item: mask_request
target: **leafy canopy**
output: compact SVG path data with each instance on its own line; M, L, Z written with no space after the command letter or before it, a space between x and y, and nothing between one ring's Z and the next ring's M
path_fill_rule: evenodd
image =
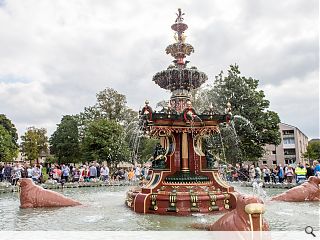
M60 124L57 124L57 128L50 138L50 153L55 155L58 159L58 163L71 163L71 162L75 163L80 161L80 147L78 129L78 124L75 118L69 115L67 115L62 117Z
M26 157L29 161L33 161L35 160L37 161L41 154L45 154L48 153L48 139L46 135L47 132L45 128L43 128L29 127L25 133L21 138L22 142L21 143L22 151Z
M280 144L280 138L279 127L280 119L276 112L269 110L269 101L266 99L263 91L258 89L259 84L259 80L242 76L240 71L238 65L231 65L226 76L221 72L215 79L214 85L202 90L196 94L196 99L195 104L200 111L208 107L212 103L218 112L222 112L229 101L232 107L233 121L231 126L233 131L221 131L222 140L225 146L225 152L228 153L227 160L229 162L256 161L263 156L265 144ZM234 151L235 144L239 146L240 152ZM235 154L229 154L233 152Z
M18 142L17 144L18 137L17 130L11 120L7 118L5 114L0 114L0 162L2 161L9 162L13 160L18 154Z

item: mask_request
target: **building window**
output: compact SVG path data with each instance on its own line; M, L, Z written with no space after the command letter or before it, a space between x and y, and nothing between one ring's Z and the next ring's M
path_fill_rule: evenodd
M288 138L284 138L283 141L284 144L295 144L295 139L292 137Z
M296 159L295 157L291 158L285 158L285 164L291 164L295 163Z
M276 154L276 151L274 150L273 149L272 154Z
M283 135L293 135L294 134L294 130L283 130Z
M267 160L266 162L264 159L263 164L267 164Z
M296 155L296 151L293 147L293 149L284 149L284 155Z
M275 161L274 159L273 164L276 165L277 163L276 159Z

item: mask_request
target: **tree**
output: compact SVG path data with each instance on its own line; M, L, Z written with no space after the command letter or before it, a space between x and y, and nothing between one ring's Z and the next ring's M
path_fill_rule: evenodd
M303 156L309 160L319 160L320 158L320 141L312 141L314 142L309 142L308 147L307 145L307 150L304 154Z
M128 161L130 154L128 146L125 140L125 136L124 131L122 126L113 121L108 120L104 119L102 119L91 122L85 130L83 139L82 144L82 150L84 158L89 161L96 160L100 162L104 161L108 161L110 163L116 164L123 161Z
M239 67L236 65L231 65L227 76L223 76L222 72L217 76L214 83L214 87L209 87L198 93L198 97L203 101L197 101L199 110L200 109L208 108L209 104L212 103L218 112L222 112L229 101L232 107L232 112L234 117L231 127L235 129L234 136L234 141L238 141L241 152L241 157L236 161L256 161L264 155L264 146L267 144L280 144L280 139L279 126L280 120L277 113L269 110L269 101L265 99L264 91L258 89L259 80L254 79L250 77L248 78L240 75ZM239 154L236 155L232 155L227 158L228 162L234 162L234 158L239 158ZM229 143L225 142L226 148L226 152L233 150L228 147Z
M126 100L126 96L117 92L117 91L111 88L107 88L96 94L97 101L94 106L86 107L82 113L80 113L77 117L81 123L85 124L92 121L100 119L106 119L114 121L123 125L127 124L132 121L132 118L137 118L137 112L134 111L127 106L126 105L127 101Z
M48 139L46 135L47 132L46 129L42 128L39 129L34 127L29 127L25 133L21 138L22 142L21 143L22 151L26 157L29 161L34 161L34 160L38 161L38 159L42 153L48 153Z
M17 157L18 153L18 149L16 145L12 140L12 136L1 124L0 126L0 162L9 162L13 160L13 158Z
M0 154L0 161L12 161L13 158L17 157L19 150L18 152L19 147L17 142L18 138L17 130L11 120L7 118L5 114L0 114L0 129L1 127L0 136L0 149L1 147Z
M138 156L137 158L139 163L144 163L148 161L152 160L153 155L154 153L155 147L157 143L160 143L160 140L155 138L143 137L141 137L140 144L138 150Z
M71 162L75 163L80 161L80 146L79 141L78 126L77 122L74 117L70 116L71 115L62 116L61 123L57 125L57 129L52 135L50 139L50 153L55 155L58 159L58 163L71 163Z

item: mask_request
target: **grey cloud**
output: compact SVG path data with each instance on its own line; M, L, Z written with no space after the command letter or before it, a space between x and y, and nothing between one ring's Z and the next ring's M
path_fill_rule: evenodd
M230 64L238 63L243 74L260 80L273 109L281 111L280 116L290 124L296 124L310 136L318 135L316 127L305 120L305 106L310 101L317 101L315 92L308 98L294 98L300 88L291 88L292 93L284 92L283 96L275 90L286 89L286 84L293 78L300 83L307 81L309 85L318 86L317 80L310 76L310 72L318 72L318 54L317 1L296 0L292 1L240 1L236 0L222 1L169 1L165 3L159 0L115 1L45 1L41 4L37 1L26 0L19 4L8 2L0 11L0 76L14 76L23 77L29 80L25 85L3 81L0 85L0 111L8 114L19 127L21 132L29 125L46 125L51 133L63 114L74 114L95 103L95 94L106 87L112 87L127 96L129 106L137 110L143 104L145 99L149 99L154 106L158 101L169 98L170 94L152 82L152 77L155 73L164 69L171 63L172 58L166 55L163 49L174 40L170 26L174 21L177 7L181 7L186 13L185 20L189 25L187 41L195 47L195 53L187 59L209 75L211 83L214 76L222 70L226 70ZM315 118L317 110L312 108L311 118ZM284 104L288 104L291 108L283 108ZM14 100L9 102L10 96L14 96ZM290 98L289 103L282 101Z

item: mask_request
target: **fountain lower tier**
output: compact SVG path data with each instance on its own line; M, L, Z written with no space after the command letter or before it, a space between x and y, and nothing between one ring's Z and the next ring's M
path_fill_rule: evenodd
M235 208L236 204L236 196L234 195L233 188L229 186L221 179L216 171L209 172L198 175L178 172L172 176L170 172L158 171L154 171L152 177L147 186L137 189L133 189L127 192L126 205L136 212L141 213L173 215L189 215L193 213L221 213Z

